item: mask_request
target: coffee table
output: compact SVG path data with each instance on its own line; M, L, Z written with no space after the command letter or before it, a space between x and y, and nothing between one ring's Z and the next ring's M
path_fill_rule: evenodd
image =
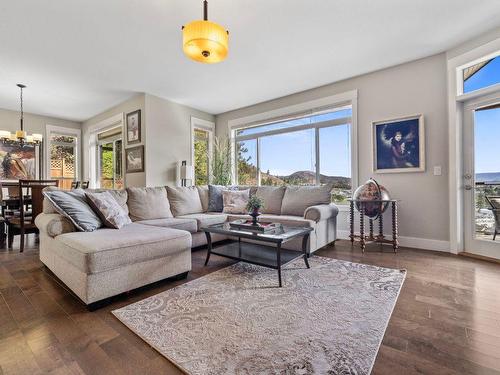
M291 227L283 226L264 233L255 233L239 229L234 229L230 227L229 223L217 224L200 228L205 232L208 248L205 266L208 264L211 254L215 254L224 257L249 263L278 270L278 275L279 287L282 287L282 276L281 271L282 267L300 257L303 257L306 267L309 268L308 257L309 257L308 242L312 228L304 227ZM214 248L212 244L211 233L221 234L237 238L229 243L222 244ZM302 252L282 248L282 244L299 237L302 237ZM241 241L242 238L259 241L260 243L247 242Z

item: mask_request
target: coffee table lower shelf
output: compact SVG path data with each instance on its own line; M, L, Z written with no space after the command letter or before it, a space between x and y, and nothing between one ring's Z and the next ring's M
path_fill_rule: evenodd
M282 267L296 259L303 257L307 268L309 268L307 257L307 254L302 252L284 249L280 247L272 246L239 241L234 241L229 243L218 245L213 247L209 246L205 265L207 264L212 254L261 266L278 270L279 287L282 287L281 270Z

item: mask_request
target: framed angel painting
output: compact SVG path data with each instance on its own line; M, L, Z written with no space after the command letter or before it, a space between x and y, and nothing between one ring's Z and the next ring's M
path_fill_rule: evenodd
M407 117L385 121L373 122L373 171L377 173L420 172L425 171L425 136L423 115L416 115Z

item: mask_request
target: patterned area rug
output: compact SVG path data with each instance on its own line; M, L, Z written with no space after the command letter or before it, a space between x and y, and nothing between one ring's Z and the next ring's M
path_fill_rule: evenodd
M306 269L302 259L296 260L284 269L283 288L277 288L277 271L241 262L112 312L113 314L134 332L185 372L195 374L369 374L405 277L405 271L378 267L314 256L310 260L311 269Z

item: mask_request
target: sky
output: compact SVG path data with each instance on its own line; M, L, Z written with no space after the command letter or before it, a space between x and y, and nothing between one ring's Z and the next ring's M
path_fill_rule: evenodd
M474 130L475 144L474 155L475 169L475 173L487 173L500 172L500 108L485 110L475 112ZM500 56L494 59L466 81L464 84L464 91L465 93L489 86L496 83L500 83Z

